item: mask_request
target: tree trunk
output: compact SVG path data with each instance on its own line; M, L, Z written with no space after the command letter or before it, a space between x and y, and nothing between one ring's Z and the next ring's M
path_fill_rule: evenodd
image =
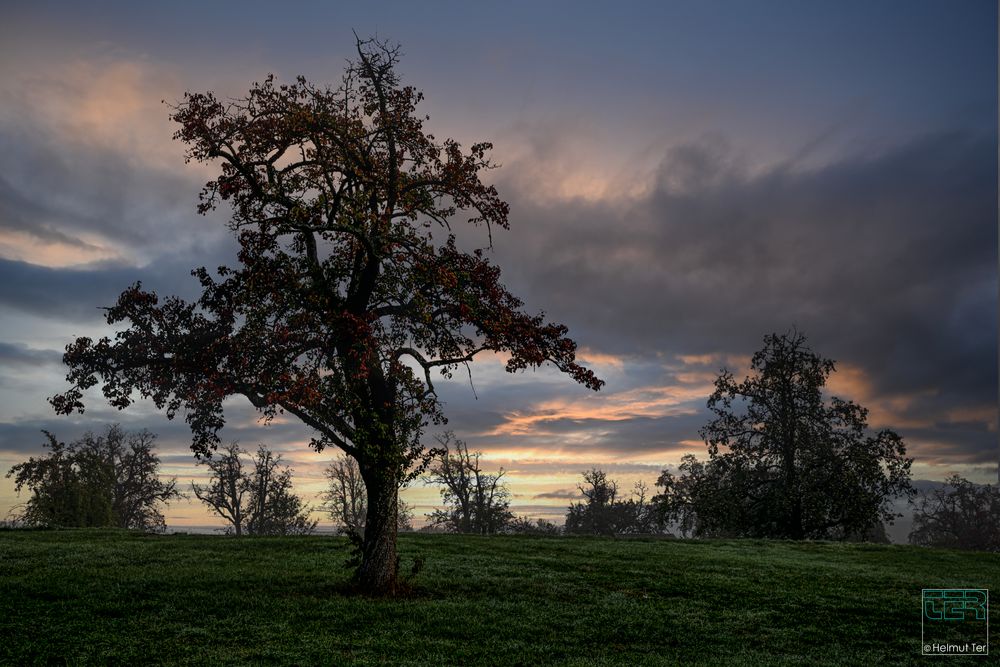
M376 472L370 475L364 475L367 489L367 511L362 546L361 562L356 575L356 581L365 593L373 595L393 595L397 590L397 552L396 548L397 532L397 508L398 486L393 479L384 479L384 474Z

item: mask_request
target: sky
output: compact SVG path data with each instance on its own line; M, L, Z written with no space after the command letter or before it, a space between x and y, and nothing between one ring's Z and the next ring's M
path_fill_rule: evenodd
M224 210L203 218L195 210L199 188L212 177L211 166L186 164L169 118L169 105L190 90L237 98L269 73L336 85L353 50L355 32L401 43L403 82L423 90L429 131L464 143L491 140L499 168L488 175L510 207L510 231L494 234L493 260L503 268L506 284L527 306L567 325L585 360L608 384L595 394L549 368L510 376L496 357L477 360L471 375L438 386L454 433L482 452L487 469L505 468L516 512L561 522L583 470L601 466L626 489L639 480L651 483L687 453L706 454L697 430L710 419L705 403L723 366L741 377L766 334L798 328L816 352L838 362L829 392L869 407L872 428L893 428L905 438L916 479L941 481L954 472L980 482L996 481L998 453L997 5L994 1L692 2L637 3L327 3L98 3L6 2L0 30L0 470L43 452L43 428L68 441L113 422L157 433L163 471L185 485L205 478L190 452L187 427L142 402L118 413L93 392L84 415L57 417L45 399L66 389L60 354L76 336L108 333L100 310L136 279L165 295L196 296L190 268L236 262ZM288 420L262 425L250 405L235 399L227 404L223 440L272 446L294 467L297 492L315 503L331 453L308 450L309 430ZM165 512L171 526L218 524L196 503L179 502ZM402 494L420 517L438 502L436 488L417 483ZM10 479L0 478L0 517L19 502Z

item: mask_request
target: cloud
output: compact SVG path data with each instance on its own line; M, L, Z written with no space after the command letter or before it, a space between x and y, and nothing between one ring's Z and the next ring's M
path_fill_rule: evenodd
M56 350L40 349L31 348L24 344L0 342L0 367L34 367L47 364L57 364L61 362L62 353Z
M164 99L180 99L182 89L176 73L138 58L127 59L118 54L25 66L8 72L0 91L0 258L53 268L90 268L96 266L144 266L170 255L204 255L205 247L219 248L230 235L215 215L209 225L195 213L197 194L211 167L184 163L184 145L171 139L174 131Z
M168 118L169 108L163 101L179 99L183 90L180 75L167 66L154 64L140 57L128 57L120 53L105 53L84 58L78 57L33 67L31 63L7 73L8 83L0 91L0 124L22 128L26 134L45 131L58 144L116 152L128 166L149 165L172 168L183 160L183 148L172 140L173 129Z
M898 428L922 461L982 464L996 459L996 283L996 138L950 133L928 136L877 154L864 153L806 169L800 164L752 165L730 141L717 136L664 148L651 145L633 160L608 159L586 138L596 126L583 118L564 124L520 125L523 138L506 153L503 168L491 174L512 206L510 233L496 235L495 257L512 291L569 326L583 362L593 365L609 385L593 395L551 369L515 376L504 374L494 359L472 365L478 401L464 378L439 385L453 428L492 462L527 476L577 474L591 465L636 465L648 475L688 451L705 451L697 431L709 418L704 404L720 366L742 374L764 334L799 326L817 352L839 361L832 389L871 408L871 425ZM0 307L9 313L31 314L66 330L66 342L84 325L101 329L101 310L135 279L163 294L194 295L190 268L232 262L234 246L220 214L206 221L192 213L202 169L183 165L160 99L173 85L169 71L140 61L93 61L4 87L0 135ZM0 425L0 448L21 453L38 446L40 426L67 433L122 418L160 433L165 453L189 458L187 426L180 420L168 423L147 406L124 415L95 409L77 423L34 417ZM288 452L313 477L316 463L304 448L309 430L292 423L262 427L251 410L233 408L224 437L249 445L264 440ZM55 361L56 355L8 337L0 347L0 363L23 370Z
M536 499L574 500L576 500L582 497L581 492L577 489L558 489L554 491L536 494L531 498Z
M548 202L522 195L514 178L498 185L512 200L511 232L497 236L496 256L513 290L566 325L579 344L608 355L650 359L667 353L683 361L715 362L730 356L747 359L767 333L785 331L793 325L806 332L814 351L838 361L846 379L860 369L865 383L851 386L873 406L873 422L894 425L916 437L933 435L915 427L947 423L946 414L962 408L981 411L996 405L997 333L997 202L996 137L951 132L925 136L876 154L861 154L809 169L783 164L752 170L726 155L724 144L695 142L668 152L656 171L654 187L647 194L627 200L566 201L556 193ZM935 428L933 443L955 435L955 448L981 459L996 448L996 435L982 422L965 430ZM533 416L551 427L544 412ZM500 171L519 172L516 162Z

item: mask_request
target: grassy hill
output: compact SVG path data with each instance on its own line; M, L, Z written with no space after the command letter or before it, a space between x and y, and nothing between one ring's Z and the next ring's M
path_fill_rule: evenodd
M108 531L0 531L0 664L429 664L433 665L742 664L911 664L920 661L920 588L971 587L1000 590L1000 558L994 555L890 546L760 541L709 541L401 535L402 568L408 571L414 558L425 560L411 596L401 600L370 599L347 594L346 540L331 537L247 538L183 535L154 536ZM990 659L945 658L982 665Z

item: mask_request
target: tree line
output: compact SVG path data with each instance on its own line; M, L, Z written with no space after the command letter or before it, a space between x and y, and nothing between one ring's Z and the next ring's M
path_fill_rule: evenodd
M1000 489L953 476L946 485L923 494L916 504L904 442L892 429L869 430L865 407L825 394L824 388L836 365L807 348L804 334L794 331L765 337L763 348L752 357L749 376L738 382L728 370L721 371L707 405L714 418L700 431L708 452L707 460L686 454L675 473L664 468L655 484L655 494L641 481L627 494L600 468L583 472L579 501L569 504L562 527L546 520L515 516L503 468L491 473L482 467L482 452L473 451L450 430L438 435L421 465L400 478L400 489L417 479L440 486L442 506L426 515L427 530L486 535L504 534L677 535L683 537L814 539L888 542L886 526L900 516L893 502L899 498L914 504L912 544L1000 551ZM165 526L161 507L183 497L175 479L161 480L151 432L128 433L116 424L99 437L90 433L67 445L46 431L48 454L11 467L16 490L29 489L32 495L15 517L22 525L105 526L160 532ZM292 471L263 444L252 454L233 443L198 462L210 472L208 484L191 483L192 494L227 524L226 531L238 536L310 534L317 528L310 509L292 490ZM325 469L327 484L319 509L329 514L340 531L363 542L369 516L368 495L363 472L356 459L341 453ZM413 509L399 498L397 488L392 509L392 532L412 530Z
M605 383L579 362L567 327L525 310L523 302L507 289L488 253L494 232L509 229L509 206L482 177L496 165L490 159L491 144L440 140L423 129L427 117L416 110L423 94L400 79L399 47L380 40L356 38L357 58L349 63L337 86L314 85L302 77L282 84L269 75L239 99L220 99L212 93L186 93L170 114L189 160L211 165L215 176L204 186L197 209L204 214L225 203L231 207L229 226L240 247L233 265L192 270L202 290L197 301L161 296L135 282L104 313L115 336L77 338L66 347L67 390L48 399L58 414L83 413L85 392L97 387L118 410L146 398L171 419L182 412L191 429L193 453L201 459L220 447L226 401L234 396L249 402L267 420L283 413L312 429L312 449L335 448L357 466L355 479L330 492L335 499L364 482L364 529L355 581L364 592L393 595L399 579L396 540L401 514L399 491L429 469L445 485L448 509L431 520L444 528L483 533L532 522L507 516L501 478L482 472L464 477L480 464L456 446L449 459L424 446L425 430L446 422L434 378L447 377L485 351L504 354L508 373L550 365L587 389L598 391ZM754 357L762 384L740 385L729 375L721 377L708 406L719 416L707 429L708 460L686 459L678 476L661 476L660 512L692 535L740 535L851 539L891 519L890 498L912 495L902 440L890 430L867 433L865 410L850 401L825 402L813 391L833 368L832 362L811 357L799 341L775 339L767 347L791 351L784 365ZM567 523L613 530L625 519L596 517L577 507ZM594 501L621 510L617 489L597 489ZM360 526L358 502L342 512ZM106 496L92 508L92 515L106 513ZM269 520L247 518L247 531ZM91 480L74 480L79 495ZM746 413L729 412L746 402Z

